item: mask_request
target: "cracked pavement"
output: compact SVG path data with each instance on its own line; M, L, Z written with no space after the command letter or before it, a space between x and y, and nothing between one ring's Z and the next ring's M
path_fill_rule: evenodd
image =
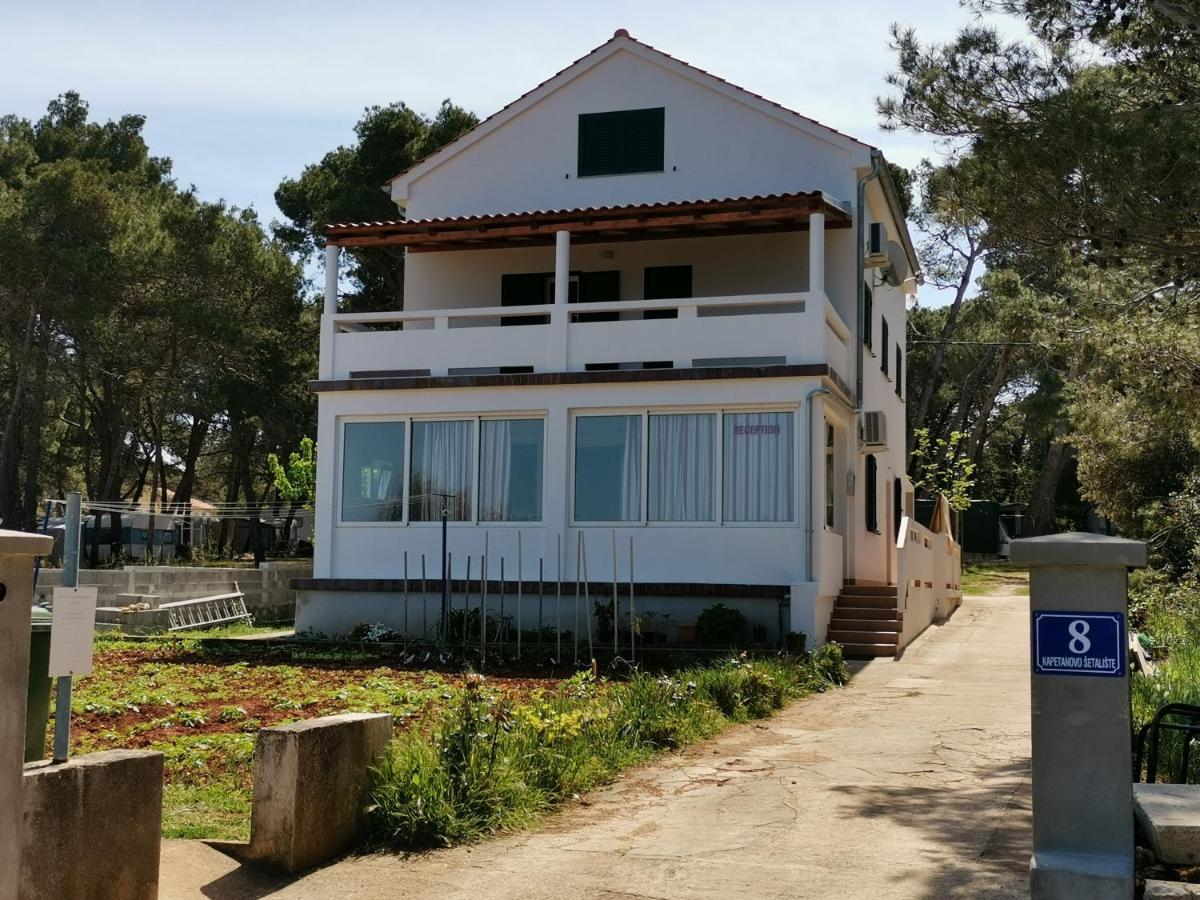
M177 898L444 898L448 900L512 900L754 898L838 897L903 898L1024 898L1030 850L1028 600L1017 597L969 598L947 623L931 627L897 659L864 663L849 687L797 702L771 719L734 728L717 738L634 771L548 818L539 830L466 847L411 856L373 855L349 858L294 881L269 878L195 841L164 841L160 897Z

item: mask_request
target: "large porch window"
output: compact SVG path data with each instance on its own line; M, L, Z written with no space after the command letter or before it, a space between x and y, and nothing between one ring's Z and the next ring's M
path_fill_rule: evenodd
M622 415L580 414L575 418L574 521L581 524L630 522L655 523L769 524L794 522L794 455L793 414L787 411L767 412L720 411L675 413L647 411Z
M472 418L439 420L411 419L342 422L340 524L440 522L443 506L452 522L540 522L543 510L544 420L540 418Z
M405 422L350 422L345 425L343 443L341 519L348 522L394 522L403 520Z

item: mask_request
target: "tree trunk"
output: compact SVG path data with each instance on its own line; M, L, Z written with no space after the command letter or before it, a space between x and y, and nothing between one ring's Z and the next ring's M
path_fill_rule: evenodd
M1029 537L1052 533L1055 523L1055 502L1060 479L1070 458L1071 450L1069 445L1064 439L1068 431L1068 422L1065 415L1060 415L1046 451L1042 468L1030 498L1025 517L1030 530ZM1066 378L1067 385L1074 381L1078 373L1078 363L1072 360Z
M967 456L978 466L982 458L983 449L987 433L987 425L999 395L1007 380L1007 370L1013 347L1012 343L1008 343L1002 348L988 392L983 397L980 410L967 445Z
M39 489L40 461L50 338L50 329L43 321L38 342L38 353L35 365L35 378L30 396L23 451L25 462L22 515L22 521L37 520L39 503Z
M5 420L4 433L0 441L0 519L10 527L18 527L15 520L19 517L21 508L19 493L19 452L18 435L20 424L20 413L25 401L27 362L31 354L37 313L31 312L19 352L15 354L12 362L14 373L10 404Z
M924 427L930 404L940 380L940 371L943 366L947 345L954 333L961 308L970 285L974 266L978 258L979 250L972 246L957 288L955 297L950 306L933 355L913 420L912 430ZM915 445L915 439L910 431L907 443L906 469L911 463L911 458Z

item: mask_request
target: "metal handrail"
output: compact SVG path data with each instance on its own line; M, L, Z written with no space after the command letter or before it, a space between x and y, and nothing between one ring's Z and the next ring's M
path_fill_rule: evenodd
M1162 706L1150 722L1140 729L1135 739L1136 749L1133 777L1134 782L1140 781L1144 759L1146 763L1146 783L1152 784L1156 782L1158 769L1161 732L1165 730L1183 733L1183 745L1177 783L1187 784L1192 741L1200 739L1200 706L1180 703L1173 703ZM1188 720L1183 722L1164 721L1171 717L1178 717Z

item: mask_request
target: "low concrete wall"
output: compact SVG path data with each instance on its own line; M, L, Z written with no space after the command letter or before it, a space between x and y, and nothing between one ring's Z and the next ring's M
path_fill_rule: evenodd
M325 862L353 848L361 836L371 779L371 767L392 736L391 714L347 713L263 729L259 733L255 756L250 845L220 845L243 859L295 874Z
M157 897L161 833L163 770L163 754L152 751L114 750L76 757L63 764L33 763L24 766L22 797L23 821L19 900L45 900L49 898L101 900L152 900Z
M79 585L98 587L98 607L119 606L119 594L145 594L157 596L159 602L172 602L231 592L235 583L245 595L247 609L258 622L294 622L296 593L289 585L292 578L311 577L312 563L308 560L266 562L257 568L227 568L192 566L127 566L121 569L84 569L79 572ZM38 576L37 602L51 599L54 587L61 586L61 569L43 569Z

